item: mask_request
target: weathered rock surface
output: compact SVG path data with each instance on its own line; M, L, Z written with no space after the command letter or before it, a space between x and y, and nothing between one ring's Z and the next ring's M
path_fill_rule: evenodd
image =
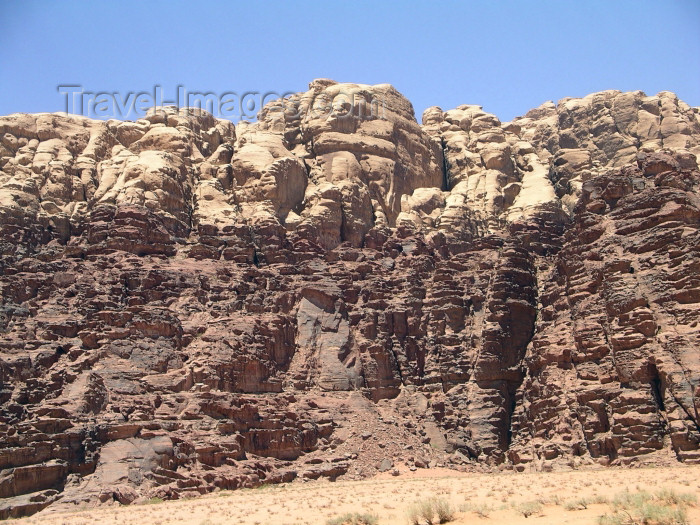
M231 124L198 110L164 108L136 122L98 121L57 114L0 117L0 519L81 502L135 502L151 497L176 498L215 490L302 479L362 477L383 470L449 465L459 468L554 469L583 465L700 460L700 222L700 115L672 94L606 92L544 105L507 124L475 106L427 109L419 126L410 103L389 85L368 86L316 80L308 91L265 106L256 123Z

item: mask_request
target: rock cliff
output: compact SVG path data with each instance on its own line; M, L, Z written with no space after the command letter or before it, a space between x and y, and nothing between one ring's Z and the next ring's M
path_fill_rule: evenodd
M534 470L700 460L700 171L700 114L672 94L610 91L544 105L507 124L476 106L426 110L419 126L410 103L390 85L371 86L315 80L307 91L266 105L255 123L232 124L200 110L163 108L135 122L99 121L59 114L15 114L0 119L0 518L83 502L132 502L151 497L174 498L216 490L319 477L353 479L377 472L445 465L457 468Z

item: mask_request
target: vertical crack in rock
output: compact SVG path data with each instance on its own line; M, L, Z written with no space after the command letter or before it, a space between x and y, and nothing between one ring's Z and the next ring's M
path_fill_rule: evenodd
M442 172L443 176L442 191L450 191L450 183L447 161L447 155L446 151L447 147L444 139L441 136L440 141L442 156Z

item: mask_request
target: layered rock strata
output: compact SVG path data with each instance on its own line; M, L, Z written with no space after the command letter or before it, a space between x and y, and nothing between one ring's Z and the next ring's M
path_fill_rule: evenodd
M380 470L446 465L464 469L509 468L520 470L675 461L700 462L700 232L699 113L667 91L656 96L610 91L546 104L507 124L475 106L427 109L419 126L410 103L390 85L371 86L316 80L307 91L265 106L256 123L233 124L197 110L163 108L136 122L98 121L56 113L0 117L0 517L15 517L75 503L132 502L299 479L364 477Z

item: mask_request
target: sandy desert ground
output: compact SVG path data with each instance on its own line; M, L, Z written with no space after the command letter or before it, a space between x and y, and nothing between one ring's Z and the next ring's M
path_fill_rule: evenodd
M612 503L616 496L643 491L655 498L665 495L667 503L677 497L687 500L684 505L688 524L700 524L700 466L680 466L666 468L615 469L525 474L508 473L488 474L464 474L438 469L420 471L393 477L387 474L366 481L294 483L235 491L224 491L193 499L164 502L156 501L138 505L83 508L68 512L48 509L43 513L16 521L23 525L36 524L83 525L98 523L102 525L155 525L186 524L205 525L326 524L330 520L346 513L369 513L375 515L378 524L408 524L410 511L419 502L434 498L449 502L454 511L453 524L599 524L599 517L614 512ZM666 504L660 499L653 499L661 505ZM626 523L608 521L604 523Z

